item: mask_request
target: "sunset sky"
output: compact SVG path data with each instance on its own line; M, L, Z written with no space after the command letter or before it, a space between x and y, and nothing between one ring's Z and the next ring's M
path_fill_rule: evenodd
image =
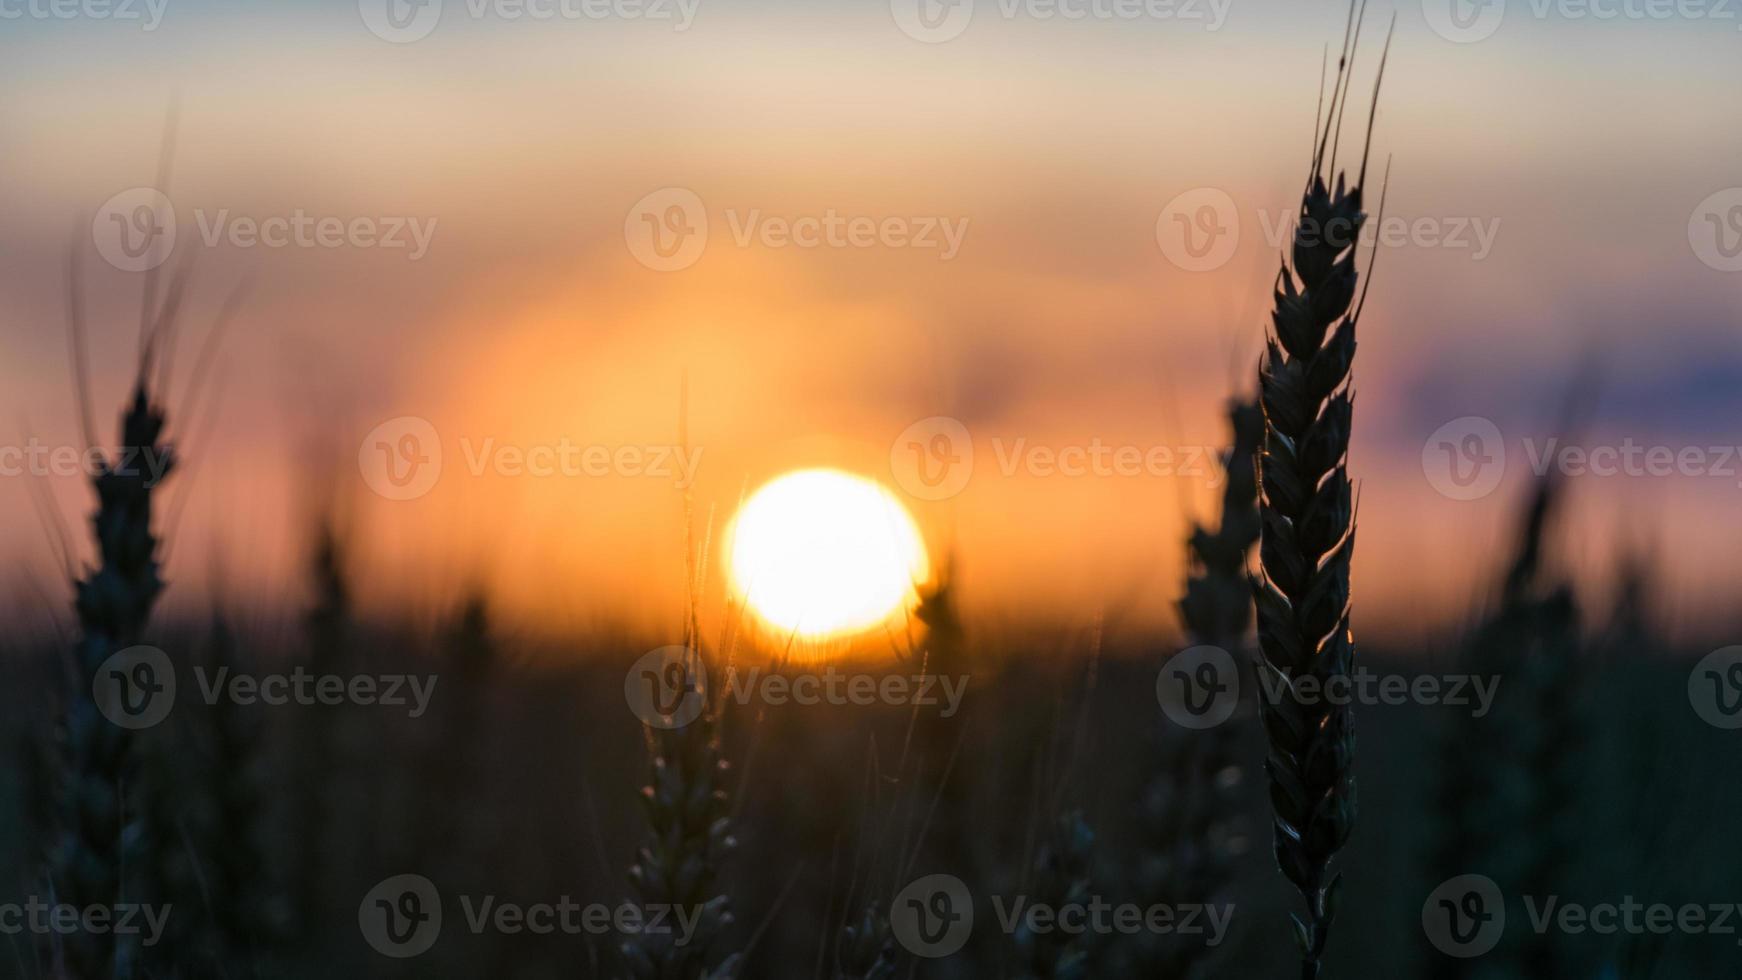
M840 467L884 480L909 504L933 554L956 553L965 603L986 614L1170 622L1186 518L1209 512L1215 473L1167 470L1226 440L1221 406L1251 384L1288 208L1306 174L1324 48L1342 35L1341 3L1228 0L1098 6L1078 20L1043 16L1055 3L975 0L957 37L932 38L907 1L632 4L601 20L549 4L447 0L426 37L383 39L380 4L163 1L155 27L13 0L0 27L0 272L7 301L0 310L0 446L78 444L65 326L67 246L80 247L89 307L97 423L107 434L131 374L142 275L110 263L117 193L153 185L166 113L180 104L173 172L162 191L176 213L171 269L190 256L196 271L170 408L179 408L195 351L232 286L252 287L221 349L215 403L175 425L189 461L166 492L188 502L173 539L171 609L198 610L220 565L231 590L269 601L295 591L314 500L327 491L346 502L367 601L388 609L478 581L533 627L674 616L683 589L685 483L614 455L613 472L532 476L482 459L502 447L689 447L696 532L722 528L747 491L791 468ZM1461 617L1499 557L1519 497L1575 377L1598 377L1602 397L1579 445L1700 450L1711 473L1575 475L1568 550L1593 590L1628 546L1655 554L1679 619L1706 621L1731 609L1742 530L1742 462L1716 450L1742 443L1742 271L1726 271L1742 229L1741 160L1742 17L1597 17L1578 7L1505 2L1489 36L1459 41L1435 0L1399 0L1372 166L1390 169L1387 227L1361 335L1352 469L1360 487L1356 621L1415 629ZM1431 437L1465 416L1492 421L1508 453L1503 481L1478 500L1451 499L1422 465ZM360 463L371 429L404 416L427 421L443 450L440 480L415 500L386 499ZM972 440L972 476L947 500L922 500L891 466L912 424L935 416L956 420ZM57 571L25 474L0 477L11 594ZM1169 238L1225 199L1240 229L1226 262L1193 272ZM1063 476L1021 454L1097 446L1171 464ZM641 233L675 214L694 229L698 206L708 226L692 265L666 270ZM248 229L300 215L337 229L335 243L258 244ZM68 475L44 478L69 525L84 521L87 491ZM785 241L798 218L838 223L839 239L807 248ZM1351 105L1342 158L1357 158L1367 107ZM1369 92L1379 46L1364 44L1355 91ZM1367 41L1376 41L1394 6L1374 4Z

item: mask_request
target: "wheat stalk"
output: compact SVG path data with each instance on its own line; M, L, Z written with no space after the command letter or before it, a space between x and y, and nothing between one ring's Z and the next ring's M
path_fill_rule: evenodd
M1311 176L1302 198L1291 251L1277 274L1272 329L1259 377L1266 431L1258 462L1261 509L1260 575L1254 583L1261 656L1258 665L1281 695L1261 698L1261 711L1270 745L1267 762L1274 816L1274 850L1281 869L1307 902L1305 918L1294 918L1304 980L1319 977L1342 879L1329 866L1350 835L1356 812L1353 720L1350 708L1303 696L1293 681L1310 677L1320 684L1348 676L1356 650L1349 626L1351 556L1354 544L1353 494L1347 466L1353 400L1349 384L1360 305L1356 303L1358 240L1367 216L1363 208L1366 161L1352 184L1336 169L1334 141L1346 99L1349 57L1358 45L1361 9L1353 5L1329 106L1316 136Z

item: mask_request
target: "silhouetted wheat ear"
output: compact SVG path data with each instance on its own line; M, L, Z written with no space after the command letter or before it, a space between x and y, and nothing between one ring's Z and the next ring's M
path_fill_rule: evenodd
M652 757L650 783L640 791L649 831L628 874L632 888L644 908L663 906L698 918L693 935L684 943L676 932L640 932L619 947L633 980L733 980L740 968L740 955L721 953L722 938L734 921L728 897L714 891L725 857L737 846L730 829L730 804L726 783L730 767L723 755L718 733L717 705L710 705L696 721L676 730L647 730Z
M837 950L837 966L834 980L894 980L900 970L900 961L887 917L879 903L873 902L864 909L859 919L843 928Z
M1579 807L1587 733L1580 699L1586 682L1578 660L1580 611L1570 584L1547 571L1551 543L1549 529L1566 504L1563 480L1540 479L1523 509L1515 549L1499 590L1498 605L1466 643L1463 666L1474 674L1505 679L1492 714L1478 719L1465 709L1451 713L1440 737L1439 813L1443 816L1434 881L1478 871L1495 878L1508 893L1540 894L1564 887L1567 871L1576 861L1576 830L1584 816ZM1579 973L1562 938L1552 933L1510 941L1482 959L1527 976L1565 976ZM1439 956L1430 966L1432 978L1460 978L1478 975L1477 963Z
M1154 736L1156 764L1137 811L1141 845L1135 880L1143 901L1152 904L1208 903L1228 887L1243 831L1238 795L1243 773L1237 754L1239 727L1231 721L1202 732L1183 731L1161 719ZM1243 645L1254 616L1247 562L1260 534L1254 457L1265 427L1257 401L1235 402L1228 406L1234 441L1228 453L1219 524L1215 531L1195 524L1189 538L1186 589L1178 605L1190 643L1215 645L1231 651ZM1144 976L1183 978L1207 961L1214 949L1191 937L1145 933L1131 947Z
M213 704L208 720L212 757L205 774L205 791L212 803L202 862L208 870L202 881L210 908L214 935L208 937L231 976L255 977L255 963L263 949L281 937L264 847L260 838L263 803L261 780L261 732L255 719L226 697ZM214 669L242 669L235 632L222 611L212 617L209 660Z
M487 809L483 802L490 797L484 784L487 768L479 743L488 733L486 712L496 653L491 634L490 606L481 594L472 594L464 602L445 639L441 681L445 695L438 711L431 713L438 732L422 750L419 790L427 804L426 816L413 836L414 867L451 868L461 872L474 870L463 866L476 855L481 819Z
M137 807L138 760L131 732L105 718L95 700L94 685L103 662L119 651L137 644L163 584L159 575L158 542L152 527L153 490L174 465L171 450L161 443L166 419L147 391L148 361L121 422L118 457L104 462L92 481L99 504L92 521L98 562L76 586L76 610L81 634L76 647L79 688L72 693L64 724L66 770L60 809L60 841L52 860L57 901L78 907L111 906L124 899L122 869L144 869L151 859L146 823ZM64 938L65 975L80 980L107 980L135 975L139 948L134 938L92 930L78 930Z
M1253 620L1253 604L1247 569L1250 552L1260 536L1255 457L1265 432L1264 412L1256 402L1234 402L1228 407L1233 439L1228 455L1219 526L1214 532L1201 525L1195 525L1188 542L1189 562L1185 592L1179 604L1184 623L1194 642L1232 648L1242 643Z
M292 802L297 828L292 886L294 929L306 937L322 925L333 868L329 848L332 842L332 788L342 784L343 753L332 710L319 709L300 713L297 719ZM314 598L304 620L308 672L317 675L342 672L349 667L352 620L352 605L346 553L333 519L324 516L316 524L308 571Z
M1329 185L1325 173L1335 171L1335 149L1326 161L1347 92L1347 63L1353 47L1347 35L1327 113L1317 136L1311 177L1304 193L1291 248L1277 277L1272 329L1259 377L1266 432L1258 460L1261 512L1260 574L1254 585L1261 656L1257 665L1280 695L1259 699L1270 747L1266 765L1274 814L1274 851L1282 871L1307 901L1306 916L1294 920L1305 980L1317 978L1335 911L1342 876L1330 874L1330 862L1348 839L1356 814L1354 725L1350 708L1300 696L1294 680L1311 677L1321 684L1350 673L1355 650L1349 625L1350 561L1354 544L1353 493L1346 466L1352 419L1350 371L1356 347L1357 242L1366 217L1363 207L1365 164L1352 184L1339 171ZM1358 43L1360 16L1351 10L1354 39Z

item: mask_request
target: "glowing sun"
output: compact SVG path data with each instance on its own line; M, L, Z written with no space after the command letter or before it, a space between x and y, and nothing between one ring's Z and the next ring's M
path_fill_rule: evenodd
M874 627L907 612L917 599L916 586L929 580L929 561L922 537L910 516L892 492L874 481L833 469L811 469L785 473L757 489L745 502L728 528L725 553L730 583L751 610L776 629L805 638L841 636Z

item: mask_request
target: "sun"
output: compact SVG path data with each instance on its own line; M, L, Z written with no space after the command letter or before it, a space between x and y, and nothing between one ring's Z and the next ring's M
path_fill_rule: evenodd
M875 481L834 469L808 469L786 473L761 486L746 500L728 528L725 553L729 580L734 590L754 613L775 629L807 639L842 637L889 622L908 612L917 600L916 587L930 579L928 552L913 520L894 494Z

